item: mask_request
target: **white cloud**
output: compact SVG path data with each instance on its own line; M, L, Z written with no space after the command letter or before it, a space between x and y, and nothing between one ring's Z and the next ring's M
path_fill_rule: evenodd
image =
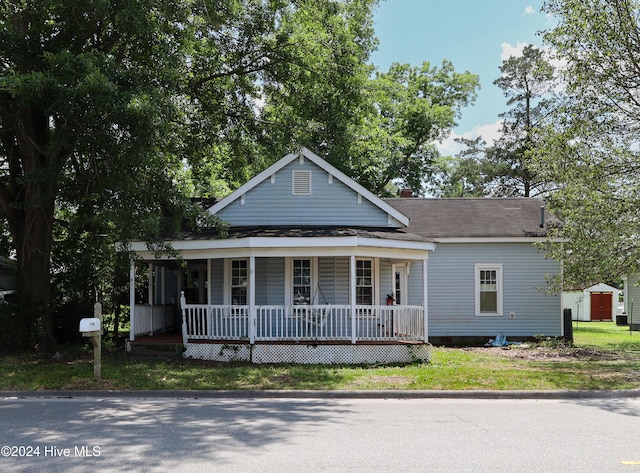
M457 138L474 139L481 136L486 143L490 146L494 141L500 137L502 126L502 120L499 120L493 123L475 126L472 130L461 134L453 132L447 138L437 145L438 150L442 156L455 156L464 148L461 144L455 141Z
M531 6L526 6L524 10L523 15L531 15L535 14L535 11L533 7Z
M516 46L514 46L504 41L501 45L502 50L501 55L501 60L504 61L508 60L511 57L518 57L522 56L523 50L529 43L523 42L518 42Z

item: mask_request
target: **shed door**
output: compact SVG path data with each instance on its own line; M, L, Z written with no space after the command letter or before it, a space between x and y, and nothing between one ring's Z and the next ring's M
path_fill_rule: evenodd
M612 293L591 293L591 321L597 321L612 320Z

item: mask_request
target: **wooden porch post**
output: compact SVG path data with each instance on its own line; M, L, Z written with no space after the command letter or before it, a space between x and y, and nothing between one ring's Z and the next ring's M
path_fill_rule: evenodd
M211 287L212 275L212 261L209 257L209 259L207 259L207 273L206 277L205 286L207 294L207 303L208 305L212 305Z
M149 262L148 267L148 303L150 307L150 331L149 335L152 336L154 332L154 298L153 275L153 264Z
M130 340L133 341L135 340L135 264L136 263L132 262L130 267L129 288L129 295L130 317Z
M149 262L148 267L148 303L151 307L152 306L154 301L153 278L153 264Z
M160 279L161 299L161 303L163 306L166 305L166 270L165 266L162 266L160 270Z
M181 327L183 343L183 347L186 348L188 341L187 327L186 314L186 299L183 290L180 293L180 304L182 319L182 325Z
M423 261L423 269L422 273L423 283L423 305L424 327L424 343L428 342L428 279L427 275L428 265L428 261L426 257Z
M256 324L257 316L256 318L255 295L255 256L250 256L249 261L249 326L248 328L250 343L253 344L255 343L256 335Z
M350 291L351 321L351 340L352 344L356 344L356 258L353 254L350 257L350 277L349 281Z

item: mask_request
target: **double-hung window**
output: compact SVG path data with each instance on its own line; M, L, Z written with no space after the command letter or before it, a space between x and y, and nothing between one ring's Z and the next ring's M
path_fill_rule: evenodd
M499 316L503 315L503 285L502 264L485 264L477 263L475 266L475 310L477 316Z
M356 260L356 305L372 305L373 303L374 290L373 281L373 260Z
M307 305L311 303L311 282L312 276L311 263L311 259L292 259L292 285L293 305Z
M240 260L231 260L231 305L247 305L248 272L248 262L245 258Z

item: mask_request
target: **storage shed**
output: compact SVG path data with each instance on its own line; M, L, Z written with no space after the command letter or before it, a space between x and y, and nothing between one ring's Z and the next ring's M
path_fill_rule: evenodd
M614 287L604 283L600 283L581 290L581 289L570 290L563 293L563 304L564 308L572 309L572 319L580 321L613 321L616 313L616 308L618 305L620 290Z

